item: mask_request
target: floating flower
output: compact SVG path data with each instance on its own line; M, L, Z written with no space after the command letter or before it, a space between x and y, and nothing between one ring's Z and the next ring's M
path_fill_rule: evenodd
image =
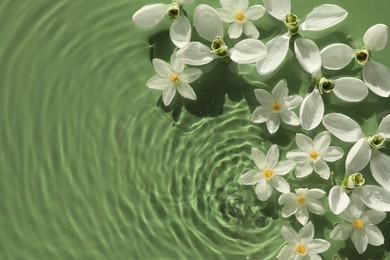
M368 94L368 88L366 84L359 79L351 77L343 77L336 79L328 79L321 73L322 58L319 50L316 44L311 40L300 38L295 41L294 46L296 56L303 69L312 75L312 78L315 85L313 92L306 96L303 101L300 110L300 118L302 127L306 130L312 130L320 124L324 114L324 103L321 94L333 92L339 98L348 102L357 102L363 100Z
M359 124L352 119L345 115L340 113L331 113L323 117L323 123L326 129L339 139L345 142L356 142L348 153L346 160L346 172L353 173L358 172L364 168L370 161L370 167L372 174L375 179L381 186L390 191L390 156L378 151L383 146L384 142L390 138L390 114L383 118L379 125L377 133L371 136L367 136L363 133Z
M359 64L363 65L362 75L364 80L371 91L380 96L387 97L390 95L390 70L384 65L372 60L371 56L372 52L383 50L388 41L389 28L383 24L376 24L367 30L363 37L363 41L364 45L360 48L356 50L345 44L332 44L326 47L321 51L321 55L323 58L323 66L328 69L333 70L338 70L343 68L349 64L354 57Z
M320 175L323 179L328 179L330 175L330 169L326 162L333 162L340 159L344 153L342 149L338 147L333 146L329 146L331 140L331 136L329 132L325 131L318 134L313 140L307 136L303 134L297 133L295 139L298 149L290 151L286 154L286 157L296 162L295 174L297 178L301 178L307 176L313 172L313 170Z
M282 235L288 244L284 246L278 254L277 258L281 260L288 260L299 259L316 260L322 258L317 254L327 251L331 244L327 241L322 239L314 239L314 228L313 223L309 222L299 230L299 233L296 233L292 228L285 226L282 227L281 232Z
M183 12L182 4L188 4L193 2L193 0L175 0L170 4L152 4L146 5L140 9L133 15L132 19L134 23L138 26L145 28L149 28L153 27L161 22L166 15L173 21L170 28L170 37L172 41L176 46L180 48L184 46L190 39L191 35L191 26L190 22Z
M254 5L248 8L249 5L248 0L236 0L232 1L220 0L221 7L218 11L219 16L223 21L231 24L228 30L229 37L233 39L241 36L243 32L246 36L257 39L259 36L259 31L252 22L262 17L265 12L265 8L261 5Z
M350 236L359 254L363 253L366 249L368 244L376 246L382 245L384 242L384 238L382 233L379 228L375 226L386 218L386 213L373 210L364 211L366 210L361 200L357 196L351 195L351 202L348 208L344 212L339 215L344 222L344 223L337 224L330 234L330 238L336 240L347 240Z
M291 0L264 0L264 6L268 13L285 24L288 31L287 33L277 36L271 40L266 45L268 54L266 59L257 62L257 70L260 75L266 75L271 73L279 67L286 58L289 47L289 43L291 36L303 31L321 31L331 27L341 22L347 17L348 13L347 11L336 5L328 4L321 5L315 8L312 12L308 14L304 22L300 23L300 20L297 15L291 13Z
M295 165L294 161L288 160L279 161L279 149L277 145L272 145L265 156L263 152L256 148L252 148L252 157L258 170L251 170L246 173L239 178L239 182L244 185L252 185L256 184L255 192L259 200L264 201L268 200L271 196L273 192L273 187L277 190L282 193L288 193L290 189L289 183L283 178L281 176L285 175L292 170Z
M385 212L390 210L390 192L380 187L373 185L363 185L365 181L361 173L353 173L355 174L346 175L343 180L341 184L336 186L332 187L329 193L328 200L329 206L332 212L337 215L344 211L350 203L350 199L348 195L353 194L357 195L363 202L367 206L372 209Z
M292 125L299 125L299 119L296 114L296 113L290 110L300 105L302 101L302 97L296 95L288 96L287 82L283 79L278 82L274 88L271 93L268 92L262 89L257 89L254 91L257 99L260 102L261 106L259 106L252 112L251 120L256 123L261 123L266 122L267 127L268 131L272 134L276 132L279 128L281 120L287 124Z
M163 92L162 97L163 103L167 106L172 102L177 90L182 97L193 100L196 100L196 95L192 88L189 84L199 78L202 73L201 69L191 68L185 69L185 65L181 61L176 58L176 53L172 54L170 64L162 60L157 58L153 59L152 63L155 70L158 73L151 78L150 78L146 84L150 88L164 91Z
M187 42L177 53L178 58L182 60L185 64L194 65L204 65L218 58L226 57L230 57L230 59L238 64L245 64L254 63L266 57L266 47L260 40L254 39L245 39L239 42L232 48L228 48L223 39L223 26L222 21L217 12L211 7L202 3L195 9L194 16L194 25L199 35L210 42L211 42L211 47L207 46L199 42Z
M309 216L308 211L309 211L315 214L321 215L325 213L323 205L317 200L325 196L325 191L318 189L314 189L300 188L296 190L296 193L289 193L283 194L279 197L278 201L280 205L284 205L281 211L282 217L286 218L294 214L299 222L304 225L308 222Z

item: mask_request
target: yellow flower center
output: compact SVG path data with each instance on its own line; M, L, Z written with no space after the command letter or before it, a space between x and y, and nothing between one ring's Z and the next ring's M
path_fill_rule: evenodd
M310 154L310 158L315 159L317 159L319 155L320 154L316 151L312 151Z
M353 226L356 230L360 230L364 227L364 223L361 219L357 219L355 220L354 220L352 224Z
M306 199L304 195L298 195L297 199L297 203L300 205L303 205L305 203Z
M242 22L245 20L245 13L243 11L239 11L235 13L235 16L234 16L237 21Z
M274 175L274 170L270 168L265 168L263 171L263 175L266 180L270 180Z
M170 78L170 79L173 83L178 84L180 80L178 75L176 73L172 73L169 78Z
M297 254L303 256L307 254L307 249L306 245L305 245L301 243L300 243L296 246L295 250Z
M272 106L272 109L276 111L280 111L281 107L280 103L277 101L275 101Z

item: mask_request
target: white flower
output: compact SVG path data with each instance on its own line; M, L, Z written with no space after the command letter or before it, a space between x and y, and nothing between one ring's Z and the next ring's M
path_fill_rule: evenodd
M303 134L297 133L295 139L298 149L290 151L286 154L286 157L296 162L297 164L295 171L296 178L301 178L307 176L313 172L313 170L320 175L323 179L328 179L330 175L330 169L326 162L333 162L340 159L344 153L342 149L338 147L333 146L329 146L331 140L331 136L329 132L325 131L318 134L313 140L307 136Z
M255 26L252 21L254 21L262 17L265 12L265 8L261 5L254 5L248 8L249 3L248 0L219 0L222 7L218 11L219 15L223 21L231 24L228 30L229 37L233 39L241 36L243 31L246 36L257 39L259 36L259 32Z
M280 120L290 125L299 125L299 120L295 112L290 110L298 106L302 101L302 97L296 95L288 96L287 82L283 79L278 82L274 88L271 93L269 93L262 89L256 89L254 90L256 98L260 102L261 106L258 106L253 112L251 116L251 120L256 123L261 123L266 122L267 127L268 131L272 134L276 132L280 125Z
M263 152L256 148L252 148L252 157L258 170L251 170L246 173L239 178L239 182L244 185L252 185L256 184L255 192L259 200L264 201L268 200L271 196L273 192L273 187L277 190L282 193L288 193L290 189L289 183L283 178L281 176L285 175L292 170L295 165L294 161L288 160L279 161L279 149L277 145L272 145L268 151L266 157Z
M294 46L296 56L303 69L312 75L313 80L315 83L315 87L312 93L306 96L303 101L300 110L300 118L302 127L307 130L313 129L320 124L324 113L324 105L321 94L325 93L334 92L337 97L348 102L357 102L363 100L368 94L368 88L366 84L359 79L351 77L343 77L336 79L328 79L324 77L321 71L322 59L320 52L316 44L311 40L300 38L295 41Z
M300 23L300 19L295 14L291 13L291 0L264 0L264 6L270 15L283 22L287 28L288 32L284 34L275 37L266 44L268 53L266 59L257 62L257 72L261 75L266 75L271 73L279 67L286 58L289 47L289 41L292 35L299 33L299 31L319 31L324 30L337 24L344 20L347 16L348 12L337 5L327 4L321 5L317 7L310 13L308 15L303 23Z
M278 201L280 205L284 205L281 211L282 217L286 218L294 214L299 222L304 225L308 222L309 218L308 210L313 213L321 215L325 213L323 205L317 200L325 196L325 191L318 189L312 189L308 190L307 188L300 188L296 190L296 194L292 193L283 194L279 197Z
M138 26L145 28L150 28L160 23L165 16L166 15L173 21L170 28L170 37L172 41L176 46L180 48L184 46L190 39L191 35L191 26L190 22L187 17L183 13L182 4L188 4L193 2L193 0L175 0L170 4L152 4L146 5L140 9L133 15L132 19L134 23Z
M281 232L282 235L288 244L284 246L278 254L277 258L281 260L294 260L298 259L307 260L317 260L322 258L317 254L327 251L331 244L327 241L322 239L314 239L314 228L313 223L309 222L299 230L299 233L296 233L292 228L285 226L282 227Z
M390 192L380 187L373 185L363 185L365 181L361 173L355 173L350 175L346 175L341 184L336 186L332 187L329 193L328 200L329 206L332 212L337 215L344 211L350 203L350 199L348 194L354 194L358 196L363 202L367 206L372 209L385 212L390 210Z
M389 28L383 24L376 24L367 30L363 37L364 46L356 50L345 44L333 44L326 47L320 52L323 60L323 66L328 69L333 70L341 69L348 65L354 57L359 64L363 65L362 75L364 80L371 91L380 96L387 97L390 95L390 70L384 65L372 60L371 56L372 52L383 50L388 41Z
M373 210L364 211L366 210L361 200L357 196L351 195L351 202L348 208L344 212L339 215L341 219L346 222L336 225L330 234L330 238L336 240L346 240L351 236L352 241L359 254L363 253L366 249L368 244L376 246L382 245L384 242L384 238L382 233L379 228L374 226L384 220L386 216L386 213Z
M379 152L379 148L381 148L386 140L390 139L390 115L385 116L380 123L376 134L366 137L358 123L344 114L336 113L331 113L323 117L323 124L328 131L341 140L345 142L356 142L348 153L346 160L346 172L353 173L358 172L364 168L370 161L370 167L372 174L375 179L381 186L390 191L390 156L383 153Z
M185 64L196 65L203 65L208 63L217 58L226 57L230 57L231 60L238 64L245 64L254 63L266 57L266 47L260 40L254 39L245 39L239 42L232 48L228 48L223 39L223 26L222 21L217 12L211 7L202 3L195 9L194 16L194 25L199 35L211 43L210 47L198 42L187 42L177 53L178 58L182 60Z
M192 88L189 84L199 78L202 73L201 69L191 68L185 69L185 65L181 61L176 58L175 52L171 57L171 64L168 63L160 59L156 58L152 60L155 71L158 73L152 77L147 81L146 85L150 88L164 91L163 92L162 97L163 102L167 107L171 102L175 95L177 90L181 96L192 100L196 100L196 95Z

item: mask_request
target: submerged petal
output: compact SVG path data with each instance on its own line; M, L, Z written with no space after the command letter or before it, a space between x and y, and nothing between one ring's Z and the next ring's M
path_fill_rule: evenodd
M191 83L196 80L201 76L202 72L200 69L192 68L187 68L189 69L185 69L181 75L180 74L181 81L187 83Z
M320 52L316 44L311 40L303 38L300 38L295 41L294 46L295 53L298 60L304 70L312 75L316 75L321 69L321 57Z
M370 89L373 92L377 95L383 97L388 97L390 94L390 70L384 65L379 63L372 60L370 60L363 66L363 70L362 72L363 78L367 85Z
M339 186L335 186L330 189L328 200L329 206L332 212L337 215L344 211L348 206L350 202L350 200L348 196L345 192L343 187Z
M306 130L310 130L315 128L320 124L324 114L324 105L323 100L320 93L318 89L314 89L313 92L306 96L301 104L299 116L301 121L302 128Z
M159 75L162 77L168 77L172 71L172 68L170 64L160 59L156 58L152 60L152 62L153 66L158 75Z
M193 17L194 25L199 35L205 39L211 42L218 36L223 37L223 26L222 21L219 16L217 12L210 6L204 4L200 4L195 9Z
M270 113L270 109L266 108L262 106L258 106L253 112L251 116L251 121L255 123L262 123L266 121L269 113Z
M348 16L348 12L342 8L336 5L330 4L324 4L317 7L306 17L305 21L301 24L300 28L303 30L314 31L318 31L326 29L335 25L339 23L344 20Z
M140 9L135 13L134 14L132 18L133 22L138 26L145 28L149 28L153 27L162 21L163 18L165 17L166 11L169 6L170 5L162 4L149 4L151 5L146 5Z
M364 135L361 129L359 124L349 117L343 114L339 113L331 113L324 116L323 120L323 124L328 131L333 135L339 139L345 142L354 142L364 137Z
M378 151L379 150L374 150L372 154L372 157L370 163L370 168L373 176L376 181L384 188L389 191L390 191L390 156L387 155Z
M177 86L177 90L182 97L192 100L196 100L197 98L197 97L192 87L187 83L183 83Z
M362 81L359 79L351 77L345 77L334 80L336 84L334 89L333 90L336 96L343 100L350 102L357 102L363 100L368 94L368 88L366 84Z
M345 67L350 63L354 56L354 50L349 46L345 44L338 43L336 44L332 44L326 47L320 51L322 62L322 66L330 70L339 70Z
M268 13L274 17L279 20L284 21L285 18L287 14L289 14L291 11L291 0L264 0L264 6Z
M146 84L148 87L152 89L163 90L169 86L170 82L170 80L166 77L162 77L159 75L155 75L149 79Z
M257 196L257 198L261 201L267 201L271 196L273 192L273 189L271 185L267 184L266 180L265 179L261 179L259 183L256 185L255 192Z
M170 29L170 37L172 41L178 48L182 48L183 47L190 41L191 35L191 26L190 22L186 16L180 14L179 18L172 23Z
M233 48L230 49L230 58L235 62L239 64L246 64L253 63L265 58L267 54L267 50L265 46L260 40L252 39L244 39L236 44Z
M378 51L383 49L386 45L388 41L389 28L384 24L376 24L368 29L364 35L363 37L363 41L367 48L371 51Z
M264 153L260 150L256 148L253 147L251 153L252 151L252 156L253 160L255 163L256 167L260 170L264 169L266 167L265 164L266 157Z
M266 123L267 128L270 134L273 134L279 129L280 125L280 118L279 114L275 113L270 113L268 117Z
M262 174L260 171L256 170L250 170L240 177L238 180L239 183L245 185L253 185L257 183L261 180L262 176Z
M176 88L172 85L167 88L163 90L162 99L163 102L165 106L169 106L173 99L176 93Z
M369 163L371 156L371 148L368 142L365 138L361 138L363 139L358 140L348 153L347 157L346 158L346 168L347 172L353 173L360 172Z

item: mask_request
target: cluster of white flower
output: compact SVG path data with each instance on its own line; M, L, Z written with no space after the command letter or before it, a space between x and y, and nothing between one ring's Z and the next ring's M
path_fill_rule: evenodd
M248 171L238 179L239 183L245 185L255 185L255 193L260 201L266 201L273 195L273 188L280 193L278 201L282 207L280 211L281 217L286 218L294 215L302 227L297 234L291 227L283 226L281 233L288 243L278 254L278 259L320 259L318 254L327 250L332 245L324 239L314 239L314 228L308 212L323 215L328 208L344 222L336 224L328 238L336 240L347 240L350 236L359 253L364 253L368 244L379 245L384 243L382 232L375 226L387 216L384 212L390 211L390 156L380 151L390 135L390 114L384 117L373 135L364 134L359 124L345 114L331 113L324 116L325 109L322 95L332 92L340 99L347 102L360 102L367 96L370 90L379 97L386 98L390 96L390 71L386 66L374 61L371 56L372 52L382 50L388 42L388 27L383 24L377 24L368 29L363 37L363 47L356 49L341 43L332 44L320 50L313 40L294 36L304 31L319 31L327 29L343 21L349 13L338 5L324 4L317 7L301 22L297 15L291 12L291 0L263 0L263 5L249 6L248 0L220 0L220 7L216 9L206 4L197 5L193 14L193 23L198 35L203 38L204 42L191 41L192 27L182 5L189 4L194 0L174 0L169 4L153 4L144 6L133 15L135 25L146 28L154 27L167 15L171 20L170 37L176 48L169 63L157 58L152 60L156 74L146 84L149 88L162 90L162 101L166 106L171 103L177 91L182 97L193 100L197 99L196 93L189 84L199 78L203 72L199 69L185 67L205 65L218 58L225 58L238 64L254 64L259 75L270 75L278 69L286 58L291 40L294 47L295 56L305 72L311 75L314 90L303 97L289 94L286 80L281 79L270 93L262 89L255 89L254 93L260 104L252 113L251 120L255 123L265 123L270 134L277 132L282 122L294 126L299 126L306 131L315 129L322 123L326 130L317 134L313 139L301 133L296 133L295 140L297 148L286 153L287 160L280 160L279 146L273 144L266 154L257 148L252 148L252 157L257 169ZM333 181L333 187L328 191L296 187L295 193L290 192L290 184L282 177L293 171L297 179L306 177L314 171L325 181ZM253 22L267 13L285 24L286 32L273 38L265 44L259 40L260 34ZM362 66L362 79L352 77L328 78L322 74L321 69L338 70L345 68L353 58ZM338 182L327 162L335 162L344 156L344 150L331 144L331 134L345 143L355 143L346 155L345 172L335 174L344 176ZM228 23L228 35L230 39L244 38L231 47L225 44L223 22ZM363 174L371 174L377 183L366 185L362 172L369 163L371 168ZM299 116L292 110L299 107Z

